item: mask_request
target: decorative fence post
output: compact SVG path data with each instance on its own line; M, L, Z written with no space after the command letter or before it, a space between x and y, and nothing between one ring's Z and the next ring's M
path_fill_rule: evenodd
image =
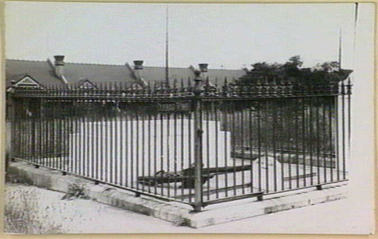
M8 171L9 163L13 158L14 157L13 153L15 149L13 146L13 142L15 135L14 136L15 122L15 103L13 98L14 86L14 82L12 82L12 86L10 90L10 91L7 92L7 97L6 128L6 155L5 168L5 172L7 172Z
M202 161L203 153L202 155L203 148L202 141L203 131L202 127L201 104L201 95L202 91L201 88L201 84L202 80L200 76L200 71L195 71L195 81L194 92L193 90L195 96L194 101L194 110L195 138L194 136L195 146L194 152L195 162L195 193L194 200L195 198L194 207L194 212L200 212L202 208L203 199L202 180L202 165L203 167Z

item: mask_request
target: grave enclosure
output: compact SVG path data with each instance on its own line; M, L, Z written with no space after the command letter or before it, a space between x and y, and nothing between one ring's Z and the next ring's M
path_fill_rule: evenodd
M311 187L320 189L323 185L347 180L348 147L350 127L350 84L336 83L321 86L289 84L230 85L226 82L223 87L208 87L201 85L201 79L197 77L195 87L183 84L179 87L134 89L118 84L111 87L91 89L79 89L69 85L64 88L25 89L15 87L8 97L13 106L9 116L11 124L11 157L41 166L84 177L99 183L110 184L134 192L138 196L142 195L189 204L198 212L207 205L249 197L256 197L260 200L266 195Z

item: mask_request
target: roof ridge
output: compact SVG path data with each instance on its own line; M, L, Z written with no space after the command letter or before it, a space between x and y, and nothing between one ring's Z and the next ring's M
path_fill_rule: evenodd
M47 62L47 60L32 60L18 59L4 59L7 61L22 61L27 62L25 61L32 62Z
M190 66L186 67L168 67L171 69L190 69ZM167 68L164 66L157 66L143 65L143 67L147 67L160 68Z
M89 65L108 66L117 66L122 67L126 66L127 61L125 64L115 64L97 63L93 63L75 62L65 62L65 64L72 64ZM47 62L47 60L35 60L17 59L6 59L6 61L13 61L32 62ZM238 69L220 68L210 68L209 66L208 70L228 70L241 71L244 69ZM191 69L190 66L186 67L171 67L171 66L168 68L173 69ZM165 68L165 66L157 66L149 65L145 65L142 67L161 68ZM198 68L194 66L193 66L196 70Z
M73 64L88 65L95 65L110 66L117 66L124 67L127 65L125 64L113 64L97 63L91 63L75 62L65 62L65 64Z
M66 62L65 60L65 64L73 64L90 65L96 65L113 66L125 66L125 64L113 64L97 63L91 63L75 62ZM37 60L21 59L6 59L6 61L14 61L31 62L48 62L48 60Z

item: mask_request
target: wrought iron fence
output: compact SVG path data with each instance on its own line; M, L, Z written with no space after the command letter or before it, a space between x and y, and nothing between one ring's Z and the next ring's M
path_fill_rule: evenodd
M8 115L12 124L12 157L34 164L87 178L99 183L109 184L135 192L137 196L146 195L166 200L173 200L192 205L197 212L207 205L248 197L256 197L261 201L265 195L310 187L321 189L322 185L347 180L347 165L351 107L351 84L335 83L316 85L289 83L277 83L245 85L227 84L227 78L222 86L214 85L197 77L194 84L175 81L172 87L157 87L152 85L142 88L129 87L123 84L103 84L91 89L82 89L70 84L62 87L48 86L42 89L13 88L9 93L9 99L12 105Z

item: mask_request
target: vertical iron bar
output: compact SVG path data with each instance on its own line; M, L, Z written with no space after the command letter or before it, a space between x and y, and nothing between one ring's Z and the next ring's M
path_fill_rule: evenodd
M310 183L312 186L314 183L314 177L312 176L314 172L313 171L313 165L314 167L313 160L313 138L314 140L313 131L313 97L310 96L309 99L309 148L310 166L310 172L311 176Z
M125 140L124 129L124 112L122 111L123 105L123 99L120 99L119 102L119 111L120 133L120 139L119 137L120 143L120 153L119 151L120 158L119 156L120 163L119 161L120 167L120 177L119 184L122 186L124 186L124 161L127 156L125 156L124 144ZM122 92L122 84L120 84L120 89Z
M184 161L185 163L184 156L184 132L185 128L184 127L184 112L181 112L181 143L181 148L180 146L181 154L181 171L185 170L184 169ZM184 188L181 182L181 195L184 195ZM188 151L190 152L191 150L189 147Z
M160 114L160 168L161 176L160 174L161 181L163 180L163 176L164 170L163 171L164 165L164 129L164 124L163 126L164 121L164 117L162 111ZM162 182L160 186L161 187L161 191L160 194L163 195L164 195L164 193L163 189L164 183Z
M124 111L125 109L125 114L124 118L125 122L125 185L126 187L130 187L130 182L131 184L130 178L131 172L130 168L131 162L131 157L130 153L131 149L129 147L133 139L131 138L130 137L129 125L130 123L130 116L129 101L126 101L125 103L126 105Z
M231 155L233 171L233 191L234 197L236 194L236 167L235 163L236 145L236 139L235 116L237 113L235 99L230 105L230 111L232 124L231 139L231 144L232 150Z
M258 183L260 193L262 190L262 181L261 160L262 160L261 153L261 146L262 148L261 141L261 136L262 138L261 131L261 102L262 101L258 100L257 109L258 107L257 122L257 129L258 147Z
M148 124L148 142L148 159L147 157L148 163L148 176L151 177L151 144L151 109L148 109L147 114L148 120L147 118ZM148 191L150 194L151 190L151 185L148 185ZM151 104L151 102L148 103Z
M170 154L170 113L167 113L167 136L166 134L167 150L166 162L167 164L167 172L170 172ZM168 197L170 197L170 185L171 181L169 180L167 184L167 189Z
M348 129L347 127L348 135L348 146L347 144L348 150L348 157L350 161L351 151L351 129L352 125L351 124L351 103L352 89L351 80L352 79L348 78L347 87L347 102L347 112L348 116L347 121ZM344 173L345 175L347 169L345 164L345 168ZM344 178L346 178L346 175L345 176Z
M134 124L134 112L135 110L132 105L131 107L130 114L129 120L130 118L130 177L130 187L133 188L134 188L134 170L135 172L134 163L134 142L135 138L134 137L134 129L135 131ZM136 138L136 144L138 144L138 140ZM130 104L134 103L131 100Z
M332 166L333 158L333 141L332 124L332 119L333 105L333 101L332 96L331 96L328 101L329 101L329 110L328 114L329 120L328 119L329 125L329 142L330 146L329 155L330 179L331 182L333 182L333 164Z
M264 123L265 121L264 128L266 130L264 140L264 145L265 151L264 149L265 157L265 177L266 183L265 181L266 187L266 192L270 192L269 185L269 162L268 164L269 153L268 149L270 145L269 142L269 130L268 130L271 123L272 122L268 119L271 117L270 100L268 99L266 99L264 103L265 105L264 110L265 118Z
M90 105L89 109L90 108L92 112L90 112L91 121L91 178L95 179L96 177L95 173L96 171L96 166L95 162L97 157L95 155L95 144L97 141L98 140L96 136L95 135L95 115L96 103L94 99L92 97Z
M100 116L99 126L100 128L100 179L104 181L105 181L104 174L105 165L106 161L106 147L105 142L107 142L105 133L104 132L104 120L106 115L104 113L106 112L106 108L105 110L102 110L99 112ZM103 99L101 99L101 107L103 108L105 104L105 108L106 106L106 101ZM99 87L104 87L102 86L101 86ZM103 88L100 89L103 90Z
M206 108L207 107L209 107L209 104L212 102L207 102L206 106L205 108L206 114L206 138L207 156L206 154L207 160L207 166L209 169L210 165L210 136L209 123L210 119L209 118L209 108ZM207 183L207 199L210 200L210 184L208 180Z
M307 183L306 180L306 143L306 115L305 117L306 108L305 103L306 97L303 97L302 100L302 136L303 160L303 176L304 174L303 181L303 186L305 187ZM298 174L297 176L299 176Z
M81 107L80 111L81 115L80 129L81 127L80 146L80 153L79 151L80 157L80 175L86 176L85 175L85 167L86 165L85 160L85 156L86 138L85 126L86 118L85 120L86 115L85 111L86 107L86 103L85 100L81 100ZM81 94L83 94L82 91Z
M136 177L137 179L140 175L140 169L139 171L140 163L139 159L140 153L139 155L140 147L140 137L139 112L138 107L134 107L135 111L136 131L136 151ZM136 183L136 188L139 189L139 183Z
M60 160L61 164L60 171L61 169L64 173L66 170L66 164L64 158L65 153L66 131L65 112L65 110L64 103L65 105L64 98L61 98L60 108L61 120L61 139L60 146L61 144L60 153ZM64 93L64 89L62 86L59 90L61 95Z
M294 135L295 139L294 142L295 140L296 158L296 185L298 189L299 187L299 162L299 141L298 137L299 117L299 112L298 105L300 100L298 97L296 100L298 104L295 104L295 131Z
M31 156L32 161L36 162L39 166L41 164L41 160L38 158L36 158L36 140L37 142L36 133L36 116L32 110L31 103L30 101L32 100L29 100L29 110L31 113L31 121L32 125L30 133L30 144L32 153Z
M271 99L272 106L273 106L271 110L273 111L272 114L272 135L273 153L273 159L274 161L273 170L274 178L273 176L274 182L274 191L277 191L277 153L276 149L277 137L277 102L275 99Z
M319 113L319 109L321 105L319 102L319 98L317 96L316 99L316 136L316 140L317 158L317 184L320 184L320 140L321 142L320 133L321 129L320 128L320 121L319 123L320 118Z
M287 122L288 128L287 126L288 140L287 148L288 150L288 162L289 168L288 166L289 180L289 189L292 189L292 166L292 162L291 158L292 154L293 142L291 133L292 129L291 130L292 124L292 115L293 108L292 110L293 103L296 104L296 100L295 98L293 99L288 99L287 102L288 103L287 106L288 111L287 118Z
M104 164L105 168L104 175L104 180L107 182L109 182L109 160L110 158L109 153L110 147L109 143L110 143L109 137L110 115L110 111L109 109L110 105L108 99L104 99L105 103L105 109L104 126L105 130L104 133L103 141L104 139L105 148L104 146L105 152ZM109 85L105 84L105 92L107 95L108 91L108 86Z
M322 98L323 114L323 119L322 123L323 135L322 140L323 138L322 147L323 152L322 150L323 158L322 156L323 162L323 166L324 180L325 184L327 181L327 177L326 162L326 155L327 137L327 128L326 126L327 122L326 115L327 117L326 108L326 98L324 97Z
M100 149L101 148L100 143L103 140L100 138L99 125L99 105L101 104L99 100L96 100L95 102L97 107L96 108L96 112L94 113L95 131L95 136L94 138L96 139L95 158L96 162L95 163L95 168L96 166L95 173L95 178L96 180L100 179L100 173L99 171L103 168L101 167L100 166L100 156L101 158ZM98 94L97 90L96 93Z
M214 107L215 121L215 158L216 176L215 174L216 180L216 197L218 200L219 196L219 178L218 173L219 161L218 156L219 158L218 149L219 151L218 146L218 129L219 131L218 126L219 123L218 118L218 108L214 106L215 102L212 102ZM218 106L217 104L216 106Z
M173 114L174 114L174 131L173 135L174 140L173 144L174 150L174 174L177 175L177 165L178 161L177 150L177 116L177 110L175 110ZM177 181L175 181L174 184L174 197L178 196L177 195Z
M188 116L188 142L189 148L188 152L189 160L189 167L192 168L192 140L195 140L194 137L192 139L192 113L189 113ZM192 196L193 192L192 191L192 187L190 187L189 190L189 202L192 202ZM194 175L190 174L192 175L189 175L189 180L193 180L194 182ZM195 111L195 106L194 109ZM194 102L193 103L194 105Z
M284 176L285 172L284 161L285 163L284 156L284 138L285 120L284 120L282 107L285 100L286 99L279 99L277 102L278 111L277 115L278 115L277 121L278 119L278 130L277 128L278 134L278 142L279 146L277 146L278 152L280 157L281 173L280 175L281 179L281 190L284 190L285 185L283 184L285 183Z
M154 160L154 181L156 182L157 163L158 165L157 159L158 155L157 154L157 146L158 148L157 141L157 124L158 112L155 112L154 117L154 158L153 156ZM157 185L158 184L154 183L154 191L156 195L157 193Z
M346 138L345 133L345 86L344 82L342 82L341 87L342 87L341 91L342 97L342 157L343 175L343 179L346 179L346 160L345 143Z
M145 126L146 120L145 113L146 115L146 111L145 108L142 112L141 118L142 128L142 176L144 179L145 175L145 166L146 168L145 159L145 153L146 149L145 144ZM145 189L144 184L142 184L142 190L144 191ZM146 102L143 103L146 104Z
M253 123L252 108L251 103L253 103L253 101L250 101L249 104L249 131L248 129L249 135L249 157L251 162L250 177L250 181L251 183L250 190L252 194L254 190L254 165L253 146L253 135L254 137L253 130Z
M113 132L113 136L112 134L113 142L113 152L112 156L113 168L114 175L113 180L114 184L118 184L119 182L118 178L119 176L118 172L119 168L119 153L118 145L119 139L118 141L119 131L119 127L118 129L119 124L119 120L118 115L119 115L118 108L118 100L114 100L114 105L115 109L113 111L113 126L112 124ZM113 94L117 94L117 85L115 84L114 83Z
M335 142L336 150L336 162L337 178L338 182L340 179L340 160L339 143L339 101L339 96L335 96L334 98L335 110L335 127L336 133L335 138L336 138Z
M240 127L241 135L239 140L241 140L240 145L241 143L241 152L242 156L241 165L244 169L245 151L245 144L244 142L246 141L244 133L245 129L244 118L244 111L246 108L246 103L243 99L240 104L241 108ZM243 169L241 173L242 189L242 194L245 194L245 185L244 187L245 181L245 172Z
M114 135L114 112L113 107L115 107L115 105L113 101L109 101L109 139L110 143L109 148L109 174L110 172L109 178L109 182L114 183L114 142L115 144ZM114 93L111 90L110 94ZM110 85L110 90L112 89Z
M60 133L59 142L59 170L64 171L63 153L64 147L64 139L65 141L64 134L64 126L65 128L64 121L64 115L62 104L63 103L61 99L59 105L59 112L60 110L59 117L60 130L59 135ZM58 90L60 94L62 89L59 88Z
M79 100L75 99L74 101L73 99L74 105L73 107L74 111L74 129L75 129L73 137L74 141L73 142L73 146L72 151L73 155L72 157L75 163L73 172L76 174L78 174L79 163L78 150L79 145L78 141L79 133L79 123L78 125L79 117ZM52 120L52 133L54 133L54 128L55 130L54 124L54 120L53 118ZM55 117L55 114L53 114L54 119ZM52 138L53 138L54 141L54 135Z
M224 108L223 106L224 114L224 118L225 124L224 122L225 127L224 132L224 152L225 168L228 168L228 158L229 154L228 149L228 135L230 135L230 124L228 118L228 112L229 102L225 101L224 102ZM225 174L225 189L226 187L225 193L226 198L228 195L228 172L229 174L228 170Z
M37 114L36 117L38 117L38 126L37 130L39 138L36 143L37 143L38 147L38 151L36 157L40 158L43 166L47 166L47 160L46 155L42 152L44 151L44 147L43 146L46 140L43 128L44 126L44 119L42 116L42 99L39 99L39 107L36 113ZM38 114L39 112L39 116Z

